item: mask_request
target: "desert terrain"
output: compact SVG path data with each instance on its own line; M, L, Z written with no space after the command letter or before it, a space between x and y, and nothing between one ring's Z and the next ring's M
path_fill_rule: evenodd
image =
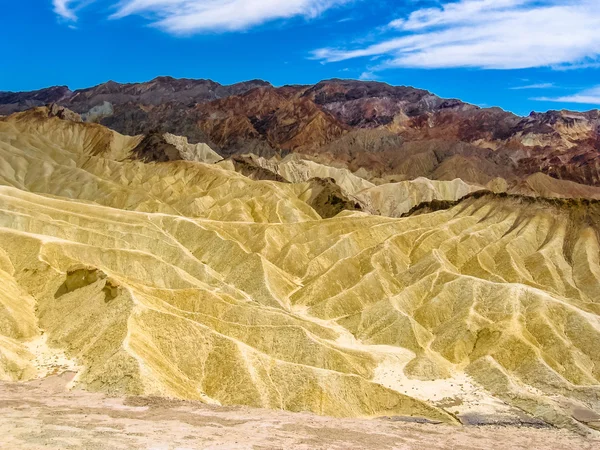
M513 165L501 173L485 162L491 149L471 148L484 172L459 164L441 172L412 162L410 174L386 162L387 170L355 170L354 162L315 156L300 147L290 154L234 154L161 130L127 136L54 103L0 117L0 368L3 445L9 448L268 448L544 448L594 448L600 429L600 195L592 172L560 179L540 166L538 173L518 172ZM559 148L565 158L590 148L594 116L587 115L582 130L543 130L574 140ZM212 106L239 108L235 93ZM335 83L314 89L343 89L349 87ZM261 86L252 96L275 95ZM316 103L330 101L310 90ZM390 155L375 149L378 160ZM373 85L362 85L371 96Z
M78 390L65 390L73 374L67 373L61 376L52 376L41 381L0 384L0 433L3 437L0 448L20 450L50 449L55 450L86 449L90 450L129 449L183 450L188 449L338 449L398 449L407 450L428 448L473 450L493 448L501 450L526 449L564 449L591 450L600 446L600 440L590 439L562 430L510 425L467 426L463 427L408 422L399 418L388 417L379 419L337 419L305 413L293 413L245 407L217 407L195 402L146 397L111 398Z

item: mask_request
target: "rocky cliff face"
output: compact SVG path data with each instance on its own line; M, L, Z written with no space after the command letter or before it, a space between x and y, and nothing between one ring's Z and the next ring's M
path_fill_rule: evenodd
M56 86L36 91L26 92L0 92L0 115L7 115L34 107L61 101L67 101L73 93L72 93L67 86Z
M153 130L187 137L191 143L206 143L224 157L244 152L269 157L276 154L301 153L323 163L344 167L354 171L361 169L371 178L406 180L422 177L448 181L458 178L470 183L486 184L499 176L514 185L533 173L542 172L552 177L590 185L600 185L600 116L598 111L583 113L556 111L520 117L497 108L483 109L457 100L440 98L424 90L381 83L344 80L324 81L312 86L294 86L274 87L264 81L252 81L226 86L207 80L190 80L161 77L146 83L122 84L110 82L91 88L72 92L62 86L35 92L0 94L0 114L6 114L42 103L56 102L81 114L84 120L96 121L127 135L146 134Z

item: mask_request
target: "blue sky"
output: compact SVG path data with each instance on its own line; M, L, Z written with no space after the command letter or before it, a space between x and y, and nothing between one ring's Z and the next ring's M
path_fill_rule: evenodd
M160 75L195 78L209 78L225 84L259 77L276 85L310 83L333 77L371 79L423 88L443 97L457 98L483 106L498 106L524 116L533 110L562 109L587 110L600 107L600 0L189 0L4 0L0 17L0 35L3 53L0 59L0 90L29 90L60 84L76 89L111 80L122 82L146 81Z

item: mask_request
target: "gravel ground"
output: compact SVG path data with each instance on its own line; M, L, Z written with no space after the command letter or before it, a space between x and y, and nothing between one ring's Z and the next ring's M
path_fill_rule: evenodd
M575 435L563 430L489 426L481 427L454 427L441 425L410 423L395 420L341 419L243 407L214 407L198 403L145 397L109 398L102 395L64 389L73 375L64 374L29 383L0 383L0 448L13 450L24 449L156 449L356 449L508 449L572 449L583 450L600 448L600 439Z

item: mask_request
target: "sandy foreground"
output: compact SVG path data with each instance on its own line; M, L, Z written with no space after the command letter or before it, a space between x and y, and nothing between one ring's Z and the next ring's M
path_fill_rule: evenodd
M388 419L338 419L307 414L300 414L243 407L214 407L198 403L144 397L108 398L103 395L65 389L72 375L65 374L27 383L0 383L0 448L7 449L257 449L529 449L600 449L600 440L582 437L562 430L490 426L480 427L454 427L439 425L399 422Z

